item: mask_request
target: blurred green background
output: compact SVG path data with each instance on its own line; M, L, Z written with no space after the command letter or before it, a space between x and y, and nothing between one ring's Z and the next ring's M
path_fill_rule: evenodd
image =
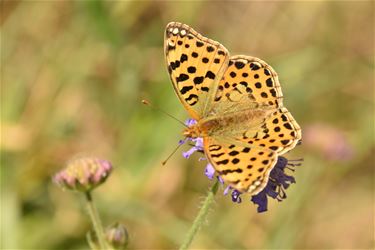
M224 44L232 54L247 54L261 58L272 65L278 73L285 98L284 102L303 129L303 144L287 155L290 159L304 157L304 163L295 173L297 183L287 190L288 198L282 202L270 201L268 213L257 214L255 206L244 196L242 204L235 204L220 192L207 222L193 243L192 248L253 249L361 249L374 248L374 1L320 1L242 2L92 1L1 1L1 249L87 249L85 234L91 227L80 194L62 191L51 183L51 176L76 154L94 155L112 161L116 168L106 183L93 193L105 225L119 220L128 227L131 249L169 249L178 247L190 225L211 182L203 174L205 163L197 161L198 156L185 160L178 151L164 167L161 163L175 147L181 136L182 125L141 104L140 100L145 98L182 120L188 117L174 93L165 67L163 51L163 34L165 25L172 20L186 23L205 35Z

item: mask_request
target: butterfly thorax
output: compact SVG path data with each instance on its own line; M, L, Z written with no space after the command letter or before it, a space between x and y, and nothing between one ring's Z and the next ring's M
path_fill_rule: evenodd
M201 134L200 128L199 128L198 124L196 124L186 128L183 132L183 136L187 137L188 138L193 138L202 137Z
M201 138L205 137L210 136L211 132L212 131L219 126L219 123L217 119L213 119L205 121L201 122L198 122L198 123L186 128L183 132L184 137L193 138L201 137Z
M225 131L230 130L234 132L241 129L245 123L247 128L251 123L254 126L259 126L269 113L270 112L265 110L259 109L250 110L239 112L234 112L227 114L218 116L214 116L203 119L199 121L195 124L189 127L184 130L183 135L190 138L204 137L217 135Z

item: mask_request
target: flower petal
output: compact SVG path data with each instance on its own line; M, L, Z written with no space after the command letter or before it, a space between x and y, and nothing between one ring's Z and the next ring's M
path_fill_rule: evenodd
M211 180L212 180L215 174L215 170L211 164L209 163L208 163L205 169L205 175Z

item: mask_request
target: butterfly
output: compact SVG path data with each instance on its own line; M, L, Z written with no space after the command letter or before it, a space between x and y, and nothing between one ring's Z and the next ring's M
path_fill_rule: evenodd
M208 160L225 183L240 192L247 192L253 195L257 194L266 186L271 171L275 165L279 156L294 148L301 138L301 129L291 114L283 105L283 97L277 74L267 63L255 57L242 55L231 56L226 48L218 42L203 36L187 25L176 22L171 22L166 27L164 45L165 57L169 75L174 89L179 99L189 114L197 123L188 127L183 131L183 135L189 138L203 138L203 150Z

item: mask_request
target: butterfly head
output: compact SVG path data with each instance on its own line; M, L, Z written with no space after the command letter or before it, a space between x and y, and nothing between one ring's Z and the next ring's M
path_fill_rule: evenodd
M186 128L185 129L183 132L183 136L187 138L195 138L200 137L201 133L201 132L198 126L194 124L194 125L191 126Z
M200 137L201 133L200 129L199 128L197 120L193 119L187 119L185 122L186 127L183 132L183 136L187 138L195 138Z

